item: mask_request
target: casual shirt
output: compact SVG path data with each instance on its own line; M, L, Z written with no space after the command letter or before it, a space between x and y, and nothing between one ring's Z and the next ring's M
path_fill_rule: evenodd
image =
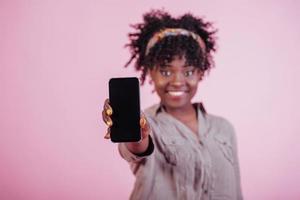
M145 111L147 120L151 127L150 140L150 144L146 154L137 155L130 152L123 142L119 144L119 150L122 157L128 161L135 176L136 180L130 199L137 200L167 200L171 199L190 200L241 200L242 196L240 184L239 166L237 154L237 148L235 132L233 127L226 119L206 113L202 104L196 104L198 123L198 133L196 134L183 123L169 114L159 105L152 106Z

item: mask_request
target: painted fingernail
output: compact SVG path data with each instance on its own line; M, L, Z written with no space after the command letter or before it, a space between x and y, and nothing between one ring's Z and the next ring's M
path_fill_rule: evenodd
M111 114L112 116L112 109L107 109L106 112L106 114L110 116Z
M141 118L141 120L140 124L142 128L144 128L146 124L146 119L145 118Z
M113 125L113 122L110 120L106 122L106 125L110 127Z

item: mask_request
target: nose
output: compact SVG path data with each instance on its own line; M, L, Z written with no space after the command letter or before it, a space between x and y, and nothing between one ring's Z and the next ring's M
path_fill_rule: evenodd
M174 73L171 81L171 85L176 86L181 86L183 85L185 80L183 74L181 73Z

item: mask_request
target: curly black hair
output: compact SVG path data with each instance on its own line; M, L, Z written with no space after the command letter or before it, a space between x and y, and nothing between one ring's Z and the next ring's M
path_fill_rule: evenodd
M134 59L135 61L134 66L137 71L141 71L141 75L140 79L142 85L145 81L148 70L153 68L156 65L163 66L167 63L171 62L174 56L185 56L187 64L200 68L203 73L210 70L215 65L211 53L216 51L215 39L216 40L215 34L217 30L213 28L211 22L204 22L202 18L196 17L189 13L183 15L177 18L172 17L171 15L163 10L152 10L149 12L144 14L142 23L131 25L137 32L129 33L128 35L130 42L124 46L129 48L132 55L130 59L125 66L126 68ZM169 35L156 42L156 44L151 48L147 54L146 53L147 44L154 34L166 28L176 28L185 29L200 36L205 45L205 49L202 49L197 41L192 36L184 35Z

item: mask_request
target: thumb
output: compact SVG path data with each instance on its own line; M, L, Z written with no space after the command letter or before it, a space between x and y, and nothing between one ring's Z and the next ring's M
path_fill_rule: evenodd
M140 123L141 129L142 139L148 136L150 131L150 127L149 123L146 118L145 114L142 112L141 113L140 119Z

